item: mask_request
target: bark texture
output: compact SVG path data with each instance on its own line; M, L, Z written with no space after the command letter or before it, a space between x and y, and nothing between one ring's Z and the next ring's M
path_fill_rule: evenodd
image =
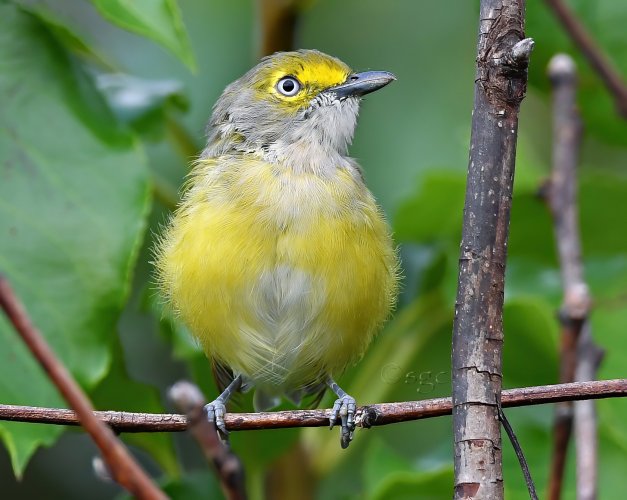
M502 371L501 367L503 338L502 317L506 251L513 184L519 107L526 91L528 60L534 41L524 38L524 0L481 0L474 103L470 150L453 340L453 418L454 432L455 498L500 499L503 495L501 440L497 404L501 393Z

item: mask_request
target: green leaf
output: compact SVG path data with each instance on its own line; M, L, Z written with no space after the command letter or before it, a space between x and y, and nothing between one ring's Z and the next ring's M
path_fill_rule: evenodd
M505 387L516 387L536 385L544 385L558 382L558 324L554 308L548 303L539 298L531 297L520 297L513 300L507 300L504 311L504 324L505 340L503 348L503 374Z
M625 480L625 471L627 468L627 448L624 442L620 443L614 437L612 433L615 429L611 429L609 433L607 427L601 426L599 433L599 463L598 467L599 475L598 481L599 487L599 493L598 498L602 500L611 500L620 495L624 488ZM617 421L619 427L624 427L624 418ZM601 411L602 405L599 405L599 412ZM615 399L614 403L619 403Z
M205 500L209 498L222 498L222 493L215 475L212 471L197 471L187 473L183 478L169 479L161 484L164 492L173 500Z
M182 477L173 478L169 477L159 481L159 485L165 494L172 500L202 500L218 498L223 498L223 494L215 474L213 471L205 470L200 471L192 471L188 472ZM115 498L117 500L132 500L134 497L125 492L123 492Z
M625 296L623 295L622 302L615 303L613 307L600 310L593 309L591 317L591 327L592 337L599 346L605 349L605 354L600 366L598 374L599 379L625 378L625 366L627 366L627 338L624 334L627 317L627 309L625 305ZM602 400L597 403L598 407L600 424L609 439L613 440L615 444L623 449L623 462L627 462L627 430L624 424L624 417L627 411L627 402L626 398Z
M370 442L365 452L366 458L363 471L364 479L364 486L366 491L373 492L386 487L390 480L389 476L409 472L415 472L410 463L406 458L401 456L396 453L379 437L375 436Z
M40 425L35 424L12 422L3 422L0 426L0 437L4 443L9 453L13 470L17 479L22 479L25 470L28 462L39 446L47 447L54 444L64 431L64 428L60 426ZM62 406L61 398L56 394L52 393L45 401L52 407L58 406Z
M393 498L399 500L405 499L422 500L439 500L444 498L448 498L453 490L454 479L452 467L445 467L435 471L427 472L402 473L391 476L384 486L376 492L371 498L373 499L386 499Z
M233 433L231 437L233 450L240 458L251 475L259 474L263 475L272 462L276 460L294 446L300 434L299 429L293 428L294 429L268 430L261 430L249 432L243 432ZM284 406L276 409L281 410L285 409Z
M2 5L0 9L0 197L0 270L5 273L37 326L60 358L81 384L89 388L104 376L110 364L110 337L127 294L131 270L145 229L146 212L149 205L148 178L144 156L131 137L120 132L88 79L70 62L54 40L35 18L10 5ZM63 405L56 390L3 318L0 325L0 399L5 403L47 406ZM16 472L20 474L28 458L39 444L50 444L61 430L50 425L32 432L25 427L1 423L2 435L9 448ZM85 95L91 97L88 105L82 100Z
M67 16L67 5L60 5L58 4L53 7L47 2L43 0L14 0L20 7L20 8L38 17L40 21L46 25L50 32L57 40L62 45L68 50L83 57L97 62L103 66L108 67L112 66L111 62L94 46L84 32L80 25Z
M464 203L465 183L464 177L458 173L452 172L430 173L423 181L416 195L408 199L400 205L394 224L395 233L398 240L427 242L452 237L458 240L461 235L461 223Z
M510 230L508 246L508 257L522 259L539 263L547 267L557 268L557 261L552 220L548 207L534 192L520 192L515 194L512 204Z
M624 283L627 275L627 232L613 229L624 226L624 215L627 211L627 184L625 180L608 175L585 173L579 181L579 215L585 275L596 299L615 296L625 289ZM522 191L514 195L508 249L507 294L539 295L552 300L556 307L562 295L559 265L557 261L553 223L547 206L534 192Z
M378 499L383 500L393 498L399 500L407 499L418 500L438 500L450 497L453 488L454 480L452 467L444 467L438 470L426 472L399 473L395 473L389 476L385 483L369 497L373 500Z
M152 39L164 46L176 55L192 70L197 69L191 45L183 23L182 17L176 0L91 0L94 5L105 18L124 29Z
M397 499L436 500L450 497L453 490L453 468L449 466L440 467L434 470L411 470L403 460L388 449L378 448L381 455L369 454L370 462L366 462L366 472L371 477L379 479L368 488L369 494L367 498L371 500Z
M627 180L612 175L585 175L580 182L579 208L580 212L583 252L584 257L595 256L602 256L625 255L627 248L627 231L620 230L625 224L625 214L627 214Z
M102 73L97 76L96 80L98 88L104 95L116 116L121 122L129 124L139 133L146 135L151 139L160 139L164 132L167 113L173 110L186 110L189 104L183 90L181 82L172 79L164 80L145 79L122 73Z

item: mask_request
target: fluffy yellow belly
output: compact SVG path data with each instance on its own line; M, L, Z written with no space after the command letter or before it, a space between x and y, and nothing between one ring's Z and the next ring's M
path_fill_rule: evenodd
M161 285L174 308L203 346L208 356L230 367L258 387L275 392L295 390L338 372L359 358L388 315L396 296L397 282L397 259L385 221L369 193L355 172L341 168L333 177L322 177L314 174L279 171L274 164L240 161L226 164L208 163L197 167L192 183L158 250L157 261Z

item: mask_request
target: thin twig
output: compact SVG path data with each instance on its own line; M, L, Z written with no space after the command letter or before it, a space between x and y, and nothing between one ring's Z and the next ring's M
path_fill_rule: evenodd
M533 480L529 470L529 467L520 444L504 412L500 403L497 398L497 407L499 418L508 436L517 457L523 473L530 497L533 500L538 500L537 494Z
M592 68L596 71L608 90L613 96L617 110L623 117L627 118L627 87L618 72L571 9L561 0L545 0L572 39L587 59Z
M572 402L563 402L556 405L555 412L553 430L553 447L547 498L550 500L559 500L561 497L561 493L563 485L563 479L566 462L568 446L572 430L573 413Z
M452 353L454 453L454 499L489 498L499 500L503 498L501 435L496 405L502 382L503 306L506 254L513 184L519 108L526 92L528 64L534 41L524 38L524 0L481 0L480 4L475 87L467 184L464 211Z
M596 500L598 488L598 428L595 404L591 401L574 403L574 432L576 448L576 468L577 500ZM576 380L581 381L587 381L596 379L597 371L605 352L594 343L591 334L590 322L586 321L583 326L578 345L578 362Z
M94 409L90 401L66 369L56 357L41 335L32 324L25 310L5 278L0 275L0 305L15 329L66 400L75 411L79 422L90 435L100 451L114 480L139 499L163 499L168 498L155 485L149 477L135 461L110 429L94 415Z
M576 107L576 89L577 83L575 63L569 55L558 54L549 62L548 75L553 87L553 168L550 181L543 187L542 192L550 208L553 218L564 292L564 298L559 317L561 326L560 369L559 383L569 383L575 380L577 361L577 346L581 330L590 308L590 297L583 279L576 199L576 171L581 135L581 123ZM556 405L553 438L553 450L548 492L548 500L560 500L568 447L572 431L573 413L573 402L563 402Z
M599 399L627 397L627 379L617 379L530 387L505 390L501 393L501 403L504 408L510 408L578 400ZM451 398L437 398L427 400L377 404L360 407L357 412L357 424L361 427L370 427L451 415L452 407ZM226 426L229 431L236 431L307 427L328 427L330 409L254 413L227 413L225 417ZM181 432L187 430L187 421L185 415L122 412L114 411L96 411L96 417L106 423L116 432ZM75 426L80 424L72 410L8 405L0 405L0 420L46 424Z
M214 422L209 420L204 407L206 402L200 390L194 385L188 382L182 381L174 385L169 392L169 396L179 410L185 412L189 431L198 442L207 460L214 466L225 497L230 500L245 500L247 496L245 490L244 470L240 460L220 439Z
M581 124L576 108L576 70L574 62L569 56L561 54L554 57L549 66L549 74L554 90L554 127L553 170L549 184L544 190L553 218L564 292L564 297L560 312L562 330L560 382L593 380L603 353L592 341L588 318L591 301L588 287L584 280L584 274L578 218L577 193L577 176L576 172L581 134ZM581 500L596 499L598 459L594 403L587 403L576 408L574 414L577 454L577 497ZM554 442L554 449L549 486L549 499L556 500L560 499L568 444L573 424L573 404L563 403L556 410Z

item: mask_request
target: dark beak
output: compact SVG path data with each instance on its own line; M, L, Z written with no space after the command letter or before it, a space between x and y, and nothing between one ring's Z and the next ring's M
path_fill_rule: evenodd
M342 100L348 97L360 97L377 90L385 86L396 79L395 75L389 72L383 71L368 71L364 72L351 74L343 84L327 89L324 93L332 94L338 99Z

